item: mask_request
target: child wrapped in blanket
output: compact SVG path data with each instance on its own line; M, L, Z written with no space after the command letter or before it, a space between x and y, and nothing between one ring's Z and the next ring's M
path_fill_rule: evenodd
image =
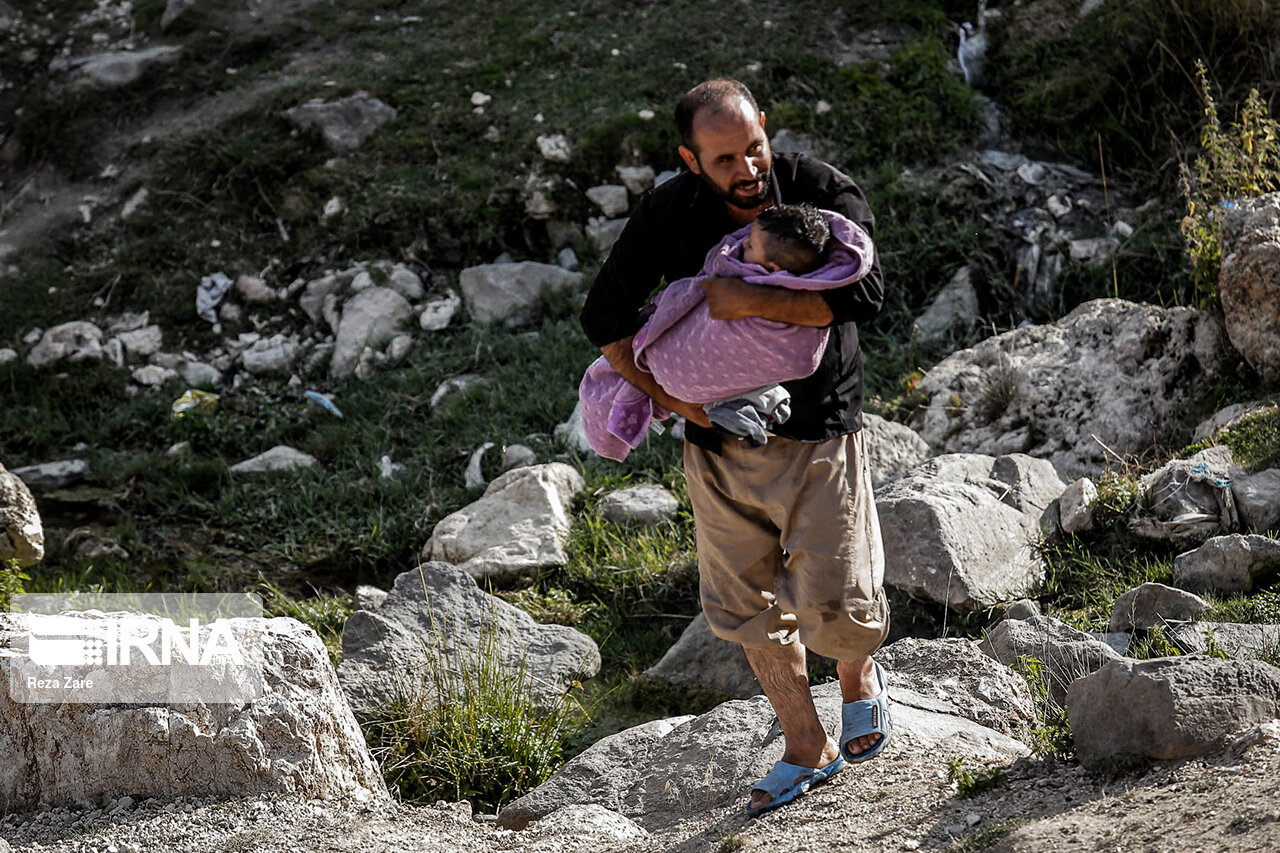
M795 325L754 317L730 321L712 319L700 281L713 276L735 277L751 283L805 290L825 290L844 286L864 277L873 265L874 248L867 232L839 214L805 205L777 205L762 210L754 223L729 235L709 253L699 275L671 283L640 316L649 315L632 340L636 366L649 372L671 396L701 404L715 426L759 445L767 441L768 427L789 417L789 395L780 383L809 376L819 365L829 334L827 329ZM602 355L587 369L579 389L585 435L598 454L620 461L642 441L652 422L671 414L620 375Z

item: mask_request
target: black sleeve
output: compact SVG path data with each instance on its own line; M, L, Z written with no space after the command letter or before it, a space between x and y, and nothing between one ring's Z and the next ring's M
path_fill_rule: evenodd
M661 259L663 250L656 224L660 217L653 211L652 192L643 199L631 216L592 284L580 315L580 322L589 340L598 347L629 337L639 329L638 314L662 279Z
M801 174L812 177L813 205L840 213L862 227L872 239L874 246L875 230L875 219L860 188L847 176L830 166L820 170L803 167L824 165L810 160L807 164L802 161ZM833 314L835 324L852 321L860 323L869 321L879 313L885 298L878 250L870 272L858 281L839 289L819 291Z

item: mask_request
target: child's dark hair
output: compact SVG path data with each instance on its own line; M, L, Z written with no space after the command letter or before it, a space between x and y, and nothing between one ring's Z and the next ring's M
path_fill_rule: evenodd
M768 206L758 214L757 221L762 231L771 240L775 263L792 273L805 273L817 268L823 261L831 234L830 226L826 217L816 207L806 204Z

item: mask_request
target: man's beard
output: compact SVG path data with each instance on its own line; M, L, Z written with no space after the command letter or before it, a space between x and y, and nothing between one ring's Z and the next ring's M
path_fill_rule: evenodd
M755 186L757 182L739 182L731 185L728 191L722 189L714 183L704 173L700 174L706 185L710 187L715 194L729 205L742 210L753 210L762 206L768 198L771 188L771 171L763 171L758 174L759 190L753 195L745 198L736 194L736 191Z

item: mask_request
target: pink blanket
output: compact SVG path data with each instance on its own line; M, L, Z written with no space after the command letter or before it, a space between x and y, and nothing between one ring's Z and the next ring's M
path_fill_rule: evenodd
M653 374L658 384L672 396L694 403L716 402L763 386L806 377L818 367L830 332L826 329L801 326L754 317L733 321L712 319L700 281L711 276L737 277L751 283L801 290L826 290L844 286L864 277L873 265L874 247L865 230L839 214L824 210L833 230L826 264L804 275L769 271L741 260L742 246L750 225L725 237L708 255L699 275L672 283L657 296L653 314L633 338L633 350L637 366ZM666 418L670 413L625 379L601 356L588 367L579 388L585 435L599 455L620 461L642 441L652 421Z

